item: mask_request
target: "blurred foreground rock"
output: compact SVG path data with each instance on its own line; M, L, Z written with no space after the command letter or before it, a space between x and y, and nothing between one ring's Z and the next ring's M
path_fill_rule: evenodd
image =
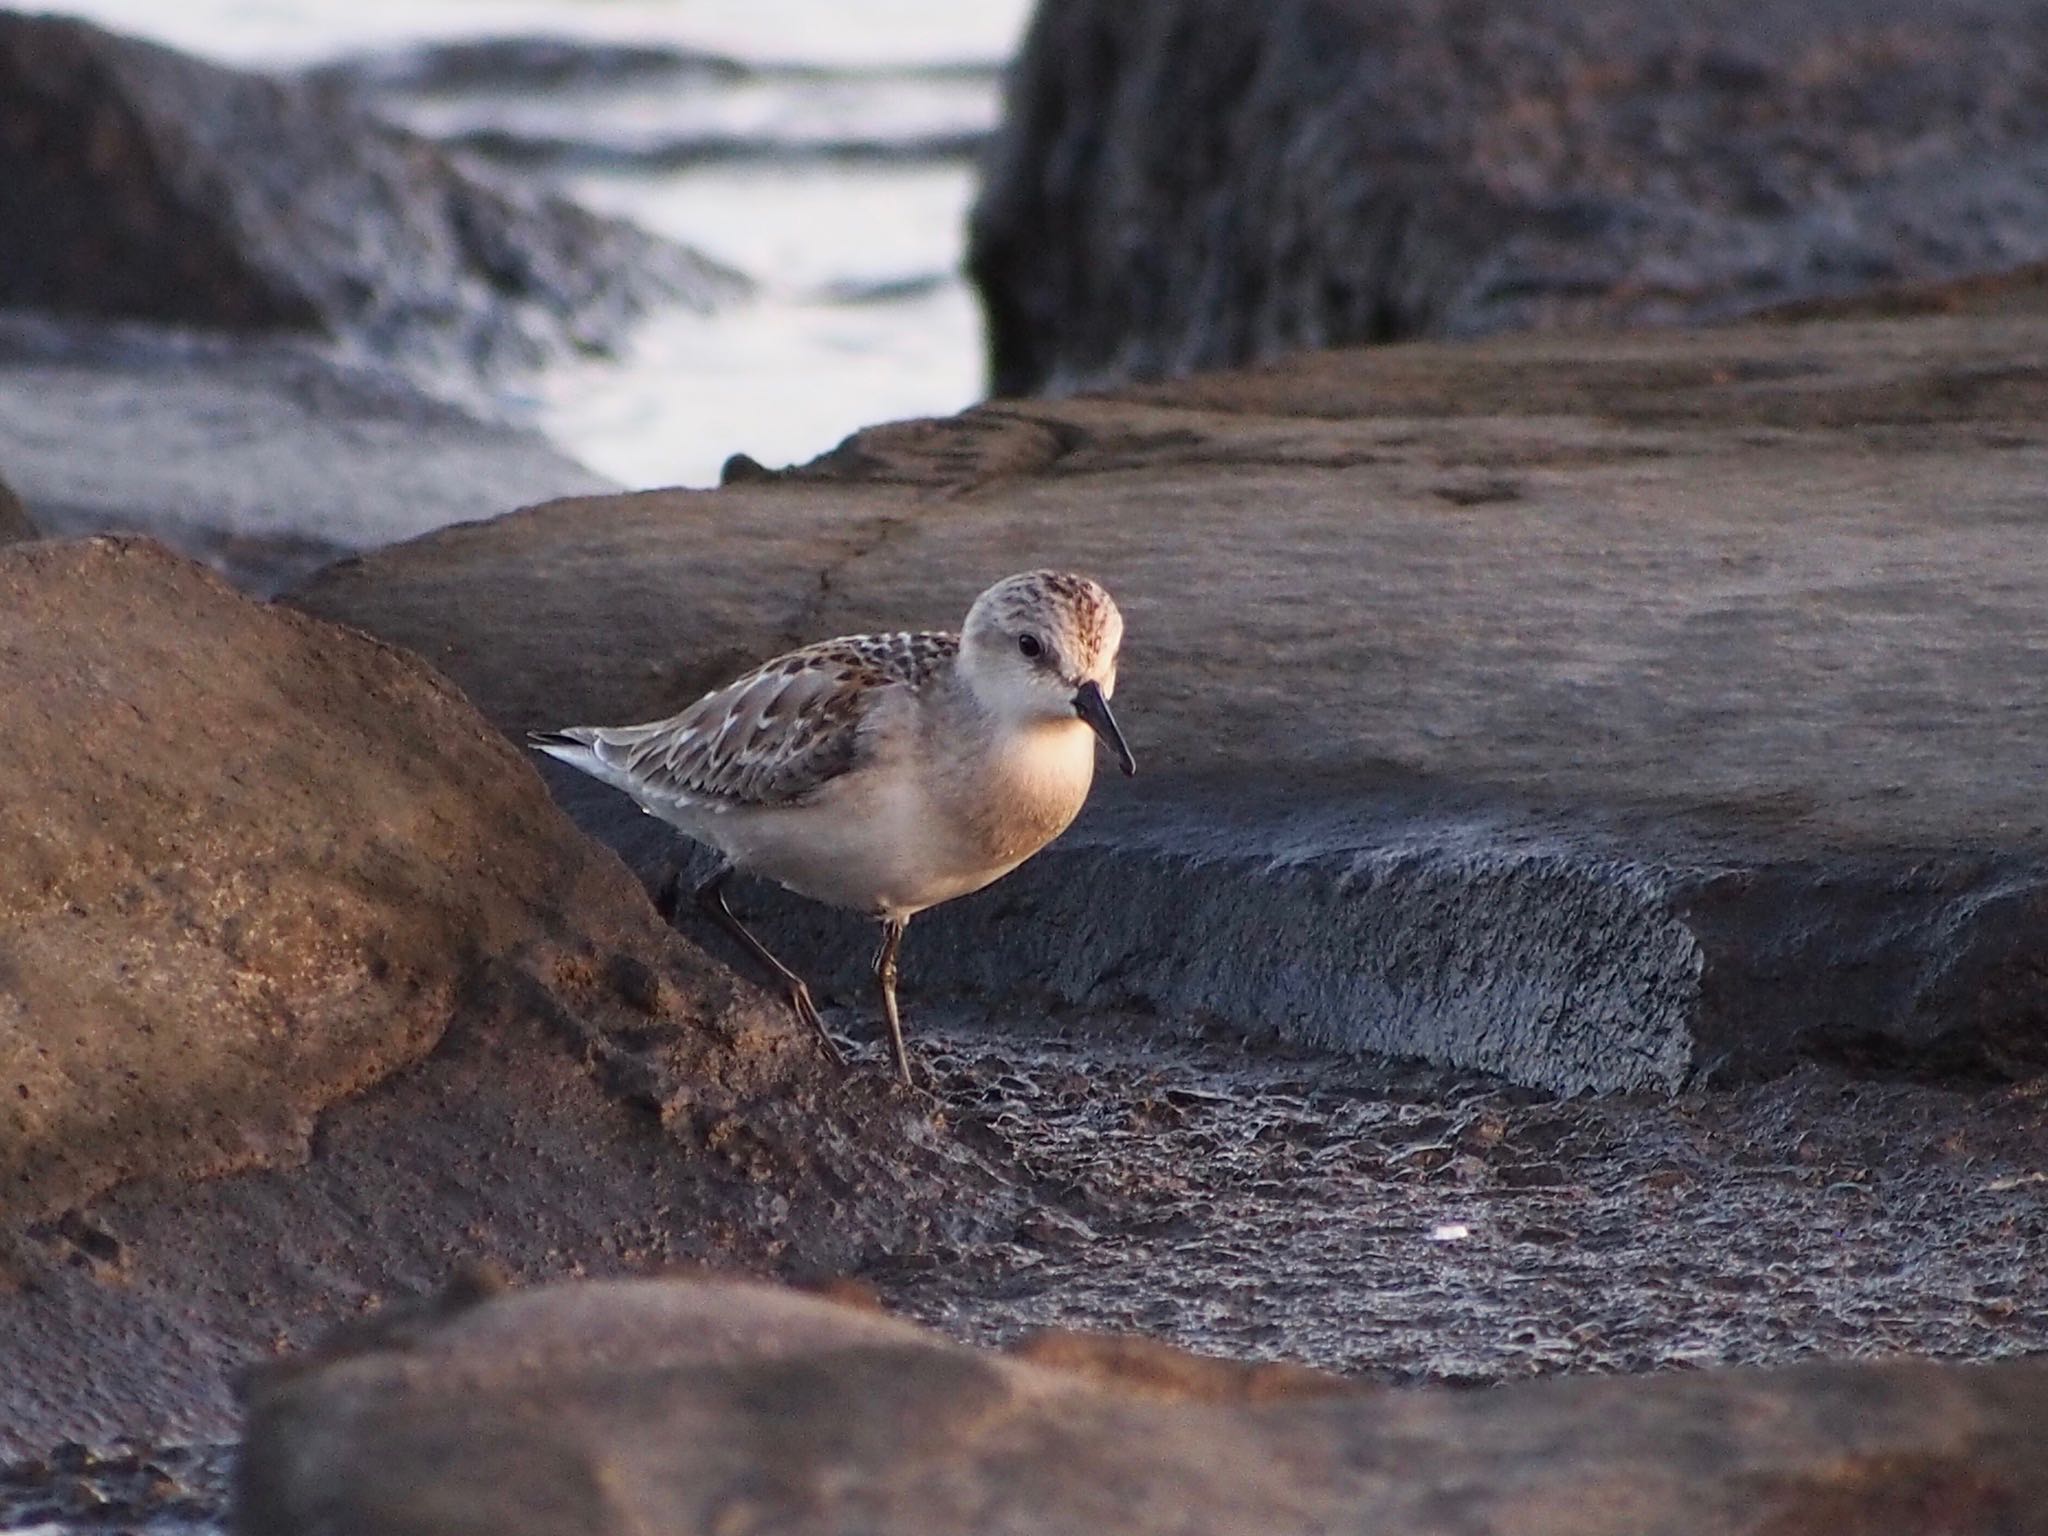
M1041 0L1017 67L973 222L971 266L987 306L995 389L1012 395L1166 376L1342 344L1576 325L1695 321L1886 285L1996 271L2048 258L2048 5L2000 0L1745 3L1729 0L1662 8L1602 0L1530 6L1444 5L1437 0Z
M422 1289L471 1258L529 1276L694 1259L842 1267L881 1243L911 1251L937 1197L927 1155L905 1149L903 1106L881 1083L841 1077L786 1020L669 931L625 870L562 817L527 764L448 684L406 654L293 612L256 605L152 543L98 538L0 550L0 783L0 1299L0 1451L131 1433L219 1436L229 1424L227 1376L242 1359L389 1293Z
M905 954L909 991L1151 1008L1340 1047L1425 1056L1560 1090L1658 1088L1776 1071L1804 1056L1973 1073L2038 1069L2048 1000L2048 670L2048 568L2035 549L2048 457L2048 316L2016 309L1995 314L1373 349L1093 399L1003 405L864 433L802 474L718 490L564 502L386 550L323 572L293 601L416 650L453 675L502 728L655 718L777 646L876 625L951 625L990 577L1039 564L1080 565L1106 578L1130 618L1119 710L1144 769L1131 784L1105 774L1079 827L1011 878L917 922ZM673 867L678 841L618 796L566 771L550 779L566 806L653 882ZM781 941L852 988L863 984L867 925L761 892Z
M422 140L378 121L345 91L235 71L64 18L0 14L0 305L224 330L313 332L462 375L529 366L565 352L611 349L650 304L682 303L706 309L744 288L737 275L634 226L493 179Z
M1554 1381L1473 1392L1434 1389L1346 1394L1311 1376L1218 1388L1203 1372L1184 1391L1153 1370L1129 1378L1117 1344L1075 1340L1032 1363L971 1351L899 1322L760 1287L644 1281L526 1293L371 1325L257 1381L236 1528L244 1536L335 1530L362 1536L662 1536L725 1531L1094 1533L1306 1531L1611 1536L2029 1533L2048 1530L2048 1463L2039 1456L2039 1422L2048 1409L2048 1363L1961 1367L1912 1362Z

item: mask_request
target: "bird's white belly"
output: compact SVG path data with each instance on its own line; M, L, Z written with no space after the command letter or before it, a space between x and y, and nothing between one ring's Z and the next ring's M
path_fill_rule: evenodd
M979 889L1015 869L1067 826L1085 798L1092 773L1092 740L1081 727L1082 739L1045 743L1018 763L994 763L986 780L952 794L916 773L884 772L850 774L814 799L792 807L683 807L666 817L691 836L715 846L742 869L816 900L855 911L903 917Z
M726 851L743 868L813 899L857 911L905 915L983 884L959 884L963 871L942 867L949 862L928 836L929 818L920 816L914 795L886 788L883 792L832 797L799 808L761 810L745 817L729 829Z

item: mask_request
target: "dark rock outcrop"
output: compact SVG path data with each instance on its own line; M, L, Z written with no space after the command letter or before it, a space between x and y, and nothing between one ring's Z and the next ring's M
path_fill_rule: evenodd
M0 305L237 331L283 329L348 338L378 351L465 372L525 366L567 350L607 350L649 304L679 302L705 307L739 290L738 278L690 251L564 201L491 180L423 140L381 123L344 91L238 72L67 19L0 13Z
M1886 284L1993 271L2048 255L2048 6L1983 0L1933 7L1902 0L1847 7L1824 0L1647 7L1616 0L1505 7L1424 0L1043 0L1013 76L1006 122L988 158L970 262L988 311L996 392L1017 394L1171 375L1333 345L1567 325L1695 321Z
M918 919L905 955L909 990L1147 1007L1339 1047L1424 1056L1562 1090L1658 1087L1777 1071L1805 1056L2017 1073L2039 1068L2048 1008L2048 829L2036 786L2048 778L2042 566L2031 554L2048 407L2048 321L2020 314L1374 349L1092 400L1008 406L864 433L809 472L717 491L563 503L385 551L325 572L293 600L417 650L453 674L502 728L657 717L774 647L860 627L952 623L987 579L1039 563L1092 567L1120 597L1131 623L1119 708L1145 771L1130 784L1106 775L1075 831L992 890ZM552 781L570 810L653 881L673 867L678 840L615 794L565 771ZM791 901L776 907L782 941L858 985L867 925Z
M920 1116L878 1079L843 1077L787 1019L666 928L623 867L563 818L522 756L418 660L360 635L239 597L212 575L146 542L103 539L10 546L0 559L0 949L0 1452L119 1434L220 1435L230 1422L227 1381L237 1363L380 1295L418 1289L476 1258L530 1277L684 1261L837 1268L882 1245L913 1252L940 1213L931 1137L905 1142ZM959 1228L1000 1211L1000 1203L942 1217Z
M2048 1532L2048 1465L2039 1454L2039 1422L2048 1409L2048 1365L1824 1364L1783 1370L1560 1380L1477 1393L1434 1389L1358 1395L1313 1378L1216 1380L1221 1371L1129 1371L1124 1349L1077 1340L1030 1363L963 1349L899 1322L764 1288L649 1281L452 1301L423 1314L376 1321L257 1382L235 1526L242 1536L344 1529L356 1535L655 1536L722 1530L1073 1533L1345 1531L1580 1536L1823 1536L1882 1531L1905 1536Z

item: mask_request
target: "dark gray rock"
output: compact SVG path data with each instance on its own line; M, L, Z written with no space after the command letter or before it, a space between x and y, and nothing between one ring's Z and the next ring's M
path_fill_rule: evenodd
M861 628L955 623L976 590L1005 571L1052 563L1094 569L1123 602L1130 626L1119 710L1144 769L1133 783L1106 776L1079 826L1013 877L914 923L904 958L907 993L1033 996L1208 1016L1323 1044L1415 1054L1562 1090L1658 1087L1777 1071L1805 1056L2025 1073L2042 1064L2048 991L2048 672L2048 588L2032 543L2048 436L2048 318L2020 314L1511 341L1332 354L1110 398L994 408L864 433L809 471L711 492L563 503L383 551L321 574L292 600L417 650L451 672L503 728L656 718L777 647ZM573 813L654 882L674 864L676 839L614 794L564 769L552 782ZM778 941L849 988L864 985L868 924L762 893Z
M1007 395L1164 376L1333 345L1565 325L1692 322L1887 284L1993 271L2048 257L2048 5L1978 0L1936 7L1900 0L1848 7L1831 0L1646 7L1615 0L1493 7L1426 0L1289 0L1253 7L1217 0L1042 0L1019 61L973 223L971 267L989 313L995 389Z
M612 483L568 458L533 432L486 420L426 394L392 370L342 363L310 344L274 338L226 338L0 314L0 440L7 444L9 474L55 536L117 531L147 533L218 569L245 590L267 595L325 563L365 548L554 496L610 490Z
M464 374L527 366L564 352L610 349L651 304L708 306L741 289L739 278L690 251L556 198L490 179L425 141L377 121L345 91L231 70L69 20L0 12L0 305L240 331L282 329L320 333Z
M708 1531L1014 1533L1354 1531L1422 1536L1825 1536L1882 1531L1904 1536L2048 1532L2048 1465L2039 1454L2039 1416L2048 1409L2048 1363L1946 1366L1913 1360L1542 1382L1476 1392L1439 1389L1362 1393L1301 1373L1244 1371L1106 1339L1053 1339L1022 1360L965 1349L893 1320L754 1286L646 1282L556 1289L480 1300L473 1294L355 1328L309 1360L289 1362L256 1382L235 1525L242 1536L345 1530L355 1536L677 1536Z

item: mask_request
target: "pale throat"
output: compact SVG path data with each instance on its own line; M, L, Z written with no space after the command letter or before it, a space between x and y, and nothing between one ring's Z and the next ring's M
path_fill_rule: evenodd
M1087 724L1074 716L1061 719L1037 719L1012 729L998 768L1007 791L1018 799L1044 806L1048 814L1064 807L1067 820L1077 811L1092 782L1097 737Z

